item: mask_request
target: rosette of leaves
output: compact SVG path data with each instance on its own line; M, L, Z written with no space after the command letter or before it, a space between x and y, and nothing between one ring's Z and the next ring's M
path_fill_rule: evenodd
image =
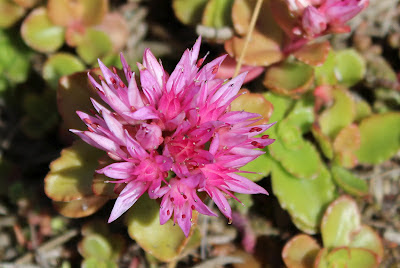
M361 216L356 203L353 199L347 196L341 196L329 205L325 212L321 223L322 247L310 236L303 234L297 235L287 242L282 252L282 257L285 263L288 268L300 268L316 267L320 268L337 267L348 267L361 268L378 267L383 257L383 246L382 241L378 234L370 227L361 223Z
M30 63L31 51L13 31L9 30L0 30L0 94L2 94L7 88L11 88L20 83L25 82L28 76L30 69Z
M102 267L114 268L118 267L117 261L123 252L126 245L124 237L120 234L111 233L107 224L99 219L85 224L82 228L82 234L83 238L78 245L78 250L84 259L82 263L81 267L87 268Z
M116 193L121 190L112 183L105 183L111 179L94 172L107 163L108 159L103 152L79 140L71 146L62 150L61 156L50 164L50 170L45 179L45 194L53 200L54 206L61 214L67 217L77 218L89 216L96 212L109 200L117 197ZM200 244L200 234L198 228L193 228L188 237L185 236L179 227L174 225L172 220L160 226L159 213L159 203L143 195L127 214L124 221L130 236L149 254L164 262L172 261L181 257ZM76 110L88 112L91 108L90 97L102 102L93 88L89 83L86 72L61 77L57 94L59 112L63 120L63 125L66 129L75 128L83 128L82 122L75 113ZM103 251L108 250L109 246L100 238L94 237L94 250L98 246ZM95 252L91 255L84 255L86 266L98 264L99 258L93 259L94 254L99 254ZM111 261L102 259L101 261ZM92 72L96 73L97 69Z
M180 0L172 0L172 6L176 17L184 24L193 26L197 26L197 33L207 39L219 41L229 39L232 35L231 24L232 26L231 15L232 5L235 0L196 0L192 1Z
M124 46L127 40L128 30L127 24L120 14L109 12L109 5L107 0L97 0L93 1L87 0L49 0L46 6L39 7L33 10L24 20L21 27L21 33L24 40L30 47L39 52L48 53L54 52L61 48L65 42L71 47L75 47L77 53L85 63L91 65L95 63L98 58L107 59L112 61L116 55Z
M319 227L323 212L328 204L336 197L336 189L330 173L321 158L319 153L313 144L304 138L304 134L309 132L314 121L313 102L310 95L299 100L295 101L289 97L279 95L272 93L265 93L267 100L273 103L274 111L270 119L272 122L277 121L278 123L269 131L269 135L277 140L268 147L268 158L263 160L265 166L269 167L268 171L271 171L271 176L273 192L277 197L281 206L288 211L295 225L303 231L312 234L317 232Z

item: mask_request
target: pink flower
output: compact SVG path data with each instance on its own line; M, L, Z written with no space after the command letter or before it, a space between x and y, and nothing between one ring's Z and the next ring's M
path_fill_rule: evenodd
M350 27L346 23L368 6L369 0L285 0L289 11L295 22L278 19L277 20L285 30L292 25L290 36L291 35L299 36L311 39L323 35L331 33L342 33L350 31ZM278 11L276 16L280 15Z
M274 140L261 134L274 124L253 126L260 119L260 115L243 111L230 111L230 104L237 96L247 73L242 74L229 81L215 78L217 71L225 56L220 57L200 68L205 58L197 60L200 48L200 37L191 51L187 49L171 75L167 74L160 63L149 50L144 51L143 64L138 63L140 74L140 89L136 83L135 75L121 54L121 59L126 81L118 76L116 70L111 71L100 61L98 61L104 77L100 76L100 84L89 74L89 79L98 92L100 97L112 109L108 109L92 99L93 105L97 112L91 115L81 112L77 112L89 129L85 131L71 130L89 144L106 152L116 162L96 171L114 179L113 183L126 184L116 201L108 222L114 221L130 208L146 191L152 199L162 198L160 209L160 223L164 224L172 215L187 237L190 231L193 209L208 216L216 216L196 194L203 191L208 194L227 218L231 219L231 210L225 196L236 198L233 193L267 194L266 190L238 174L242 167L265 152L259 149L271 144Z

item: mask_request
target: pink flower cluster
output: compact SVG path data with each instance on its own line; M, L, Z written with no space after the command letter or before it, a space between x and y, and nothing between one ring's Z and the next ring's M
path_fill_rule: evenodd
M88 126L87 131L71 130L89 144L106 152L115 162L97 171L113 179L115 183L126 184L116 200L108 222L114 221L130 208L146 191L152 200L161 198L160 213L160 223L163 224L171 218L180 226L186 236L190 232L193 209L205 215L216 216L203 202L198 196L198 192L204 192L211 198L226 217L231 220L231 209L227 200L228 196L235 198L234 193L254 194L258 193L267 194L266 190L239 174L239 169L265 152L261 149L275 141L262 133L273 124L261 125L254 125L262 117L258 114L241 111L230 111L230 104L238 96L238 92L245 78L246 72L228 81L214 78L225 56L219 57L202 67L205 57L197 61L201 42L199 38L192 50L186 50L172 74L168 75L149 49L144 52L143 64L138 63L140 74L140 87L138 87L134 74L121 54L121 59L127 84L117 74L116 70L111 71L99 60L100 67L104 77L100 76L100 84L89 74L90 80L101 98L109 107L104 106L92 99L93 105L97 112L92 115L77 111L78 115Z
M301 21L300 26L294 28L293 33L298 36L302 35L308 38L312 38L329 33L342 33L350 31L350 27L346 23L364 9L368 6L368 0L287 0L290 11L294 14L299 17Z

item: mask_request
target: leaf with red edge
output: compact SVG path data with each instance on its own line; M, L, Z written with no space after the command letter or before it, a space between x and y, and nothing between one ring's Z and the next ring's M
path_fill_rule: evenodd
M311 236L303 234L295 236L286 243L282 251L282 258L284 262L288 268L305 268L312 267L314 262L317 255L320 250L320 246L318 244Z
M309 65L316 66L320 66L324 63L328 56L329 52L331 48L329 41L324 41L326 42L308 44L295 51L293 54L297 59Z
M81 199L93 195L92 188L92 184L93 176L98 165L98 160L104 153L104 152L87 144L80 140L77 140L72 146L65 149L61 152L61 156L55 160L50 165L50 170L45 179L45 192L48 197L55 201L64 201L62 202Z
M312 67L300 62L286 61L277 65L269 67L266 73L264 79L263 84L272 91L282 95L289 96L293 98L297 98L309 90L314 80L314 71Z
M26 44L32 48L38 51L46 53L53 52L59 49L63 45L64 41L64 28L56 25L52 23L48 16L47 10L43 7L40 7L33 10L24 20L21 26L21 35Z
M270 38L255 31L252 36L248 44L248 48L244 56L243 61L244 64L256 66L268 66L274 63L278 62L282 60L284 56L280 48L280 44ZM245 37L235 37L225 42L225 49L231 57L238 59L240 56L243 50L245 42Z
M370 250L374 252L378 257L379 262L383 259L384 253L384 248L383 244L382 239L375 230L374 230L369 226L365 225L362 225L360 231L352 234L352 240L350 244L350 247L355 248L362 248Z
M325 252L317 261L314 267L321 268L351 267L352 268L377 268L379 265L378 257L371 251L366 249L360 248L353 248L343 247L341 248L337 248L328 253L329 252Z
M322 236L323 244L325 248L332 249L337 247L348 246L350 245L353 233L360 231L361 225L361 216L356 203L351 197L347 196L341 196L329 205L324 214L321 224L321 232Z
M359 178L350 171L342 167L337 165L333 165L331 169L332 173L332 176L335 182L346 192L354 196L363 197L368 196L369 192L369 190L368 183L364 180L360 178Z
M109 198L101 196L89 196L79 200L75 200L67 202L60 202L54 201L53 203L56 210L61 214L66 217L77 218L89 216L98 211L109 199Z

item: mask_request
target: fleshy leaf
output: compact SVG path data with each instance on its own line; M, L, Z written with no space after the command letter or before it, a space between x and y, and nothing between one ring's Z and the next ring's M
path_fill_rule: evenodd
M111 179L102 174L95 174L93 180L92 189L95 195L108 197L111 199L117 198L119 196L115 193L114 189L116 185L113 183L106 183L106 181L109 181L113 179Z
M287 119L288 123L299 128L302 134L306 133L306 132L310 131L312 123L313 123L315 119L314 116L314 106L313 99L306 97L304 97L297 101L296 101L294 106L288 115L286 121Z
M335 73L335 67L336 63L335 52L331 49L323 65L315 67L315 80L318 86L319 85L333 85L337 84L337 79Z
M77 53L87 64L91 64L95 63L97 59L105 56L112 51L112 44L109 36L104 32L99 30L91 29L87 29L81 41L78 45L76 49Z
M306 64L314 66L321 66L326 60L328 56L329 52L331 48L329 41L324 41L326 42L308 44L304 46L298 50L296 50L293 54L297 59L305 63Z
M330 107L323 111L318 120L323 134L331 138L335 137L341 129L349 125L353 121L355 113L355 104L353 99L349 92L340 88L335 88L332 92L334 99L334 104Z
M53 201L54 206L57 211L61 214L66 217L75 218L85 217L91 215L100 209L109 199L109 198L101 196L94 196L92 195L78 200L68 201L70 202Z
M346 169L336 165L334 165L331 170L332 170L333 179L343 190L352 195L361 197L366 196L369 194L369 189L368 184L366 181L361 179L356 176L351 172Z
M204 11L202 18L202 23L203 25L215 28L220 28L222 27L229 26L232 24L231 17L231 13L232 7L234 0L210 0L207 4Z
M193 0L189 1L185 0L173 0L172 5L174 12L176 16L182 23L191 25L195 25L201 22L202 16L206 5L209 0Z
M100 103L103 104L103 103L93 87L90 83L86 71L81 73L76 73L72 75L60 77L59 86L57 93L58 110L64 122L64 126L68 129L85 129L86 127L82 120L77 116L76 111L81 111L89 113L92 105L90 98L93 98ZM101 73L98 69L90 71L93 77L97 78L97 75Z
M61 156L50 164L50 170L45 179L45 191L48 197L49 197L55 201L68 201L81 199L87 196L93 195L92 188L92 182L95 171L98 165L98 160L104 153L98 149L87 144L80 140L77 140L72 146L65 149L61 152Z
M287 111L292 105L294 101L291 98L273 93L274 92L268 92L264 94L264 96L269 102L273 104L273 111L272 115L270 119L271 122L280 121L285 115Z
M310 89L313 82L314 76L314 69L310 66L300 62L293 62L287 61L277 65L273 66L269 68L266 72L263 83L265 86L276 93L297 98Z
M312 267L315 259L320 249L320 247L316 241L311 237L307 235L301 234L295 236L286 243L282 251L282 257L285 263L288 268L307 268Z
M82 261L81 268L117 268L118 266L114 261L110 260L100 260L93 257L89 257L91 258L86 258Z
M260 14L257 19L255 27L255 31L261 35L277 44L279 46L281 45L283 37L283 33L281 29L275 21L272 15L272 12L270 8L270 0L263 0L261 7ZM232 21L236 32L241 36L245 36L249 30L250 21L256 4L256 0L235 0L232 9ZM252 50L258 48L255 46L249 45L249 50Z
M354 153L360 146L360 132L358 126L354 124L351 124L342 129L338 134L335 139L333 143L333 148L336 154L335 161L339 162L343 167L349 168L353 168L358 162Z
M200 234L196 226L192 226L191 234L186 238L179 226L173 224L172 220L167 221L164 225L160 225L159 212L160 207L157 201L149 199L147 195L143 195L128 212L126 220L129 236L133 239L148 253L160 260L166 262L171 261L177 258L181 255L184 249L188 249L199 246L200 240Z
M39 7L41 8L34 9L25 19L22 24L21 29L21 33L22 37L27 44L34 49L38 51L46 53L53 52L57 50L63 45L64 41L64 28L53 24L50 20L44 7Z
M327 159L332 159L333 157L333 147L329 137L323 134L320 128L317 124L313 124L311 130L314 137L318 143L319 146L321 150L325 157L329 158Z
M400 113L391 112L391 113L373 115L363 120L360 124L361 142L360 149L355 152L356 155L360 163L377 164L387 160L395 154L400 148Z
M245 177L255 182L256 182L269 175L271 171L272 167L271 157L270 157L268 152L262 155L261 155L241 168L240 170L253 172L257 172L255 173L241 173L240 175Z
M53 23L62 26L67 26L73 24L82 24L82 26L91 26L96 25L101 23L104 17L108 10L108 0L48 0L47 7L49 16Z
M336 60L335 69L335 73L339 83L349 87L355 84L365 77L366 69L366 63L363 57L354 50L352 49L347 49L345 50L337 51L335 56Z
M91 234L84 237L79 246L80 250L80 254L85 258L95 257L97 259L102 260L106 260L110 258L112 254L112 250L111 245L107 239L103 236L99 234Z
M358 268L377 268L379 263L376 255L370 251L366 249L356 248L337 248L326 254L319 259L318 263L316 263L315 267L320 268L343 268L347 267Z
M335 186L332 181L329 173L326 168L323 167L318 177L312 180L294 177L294 176L285 171L279 163L275 163L272 170L272 186L274 194L278 197L279 202L282 207L287 210L293 219L297 219L303 224L296 226L306 233L312 234L317 233L323 213L326 207L335 197L336 193ZM307 229L302 229L303 225L307 227Z
M269 130L272 137L276 137L275 142L268 147L273 157L280 162L283 167L291 174L297 177L308 179L315 179L321 171L321 167L322 163L318 152L315 148L313 144L307 141L302 138L300 130L286 121L282 121L276 126L277 130Z
M24 15L25 11L25 9L17 4L10 0L0 0L0 28L6 28L10 27L15 23Z
M5 84L9 84L12 86L17 83L23 82L27 79L31 65L30 63L31 53L30 49L26 46L18 34L11 30L7 31L0 30L0 81L2 77L6 80Z
M96 29L106 33L111 41L112 47L113 52L118 53L124 48L127 42L129 35L129 27L126 21L122 15L122 14L115 12L106 14L101 24L96 26Z
M85 69L85 65L77 58L73 55L68 53L56 53L49 57L45 63L43 67L43 77L53 88L57 88L59 79L60 77L65 75L69 75L76 72L82 71Z
M283 58L283 54L280 50L280 45L276 41L257 32L254 32L250 41L248 45L249 48L246 53L243 59L243 63L248 65L257 66L268 66L274 63L281 61ZM231 57L238 59L240 56L243 50L245 42L245 37L235 37L225 42L225 49Z
M352 234L352 240L349 246L353 248L362 248L370 250L377 254L379 261L383 259L384 253L384 249L381 237L370 227L366 225L362 225L360 231L356 233Z
M349 246L352 238L352 233L360 231L361 222L360 224L360 214L357 205L353 199L347 196L341 196L329 205L323 217L321 224L321 233L324 247L330 249L338 247Z
M231 104L231 110L236 111L240 111L244 110L247 112L257 113L262 116L262 120L256 122L257 125L262 124L266 124L271 116L273 112L273 107L272 103L265 99L264 95L257 93L252 93L246 89L242 89L239 94L244 92L244 94L235 99Z

